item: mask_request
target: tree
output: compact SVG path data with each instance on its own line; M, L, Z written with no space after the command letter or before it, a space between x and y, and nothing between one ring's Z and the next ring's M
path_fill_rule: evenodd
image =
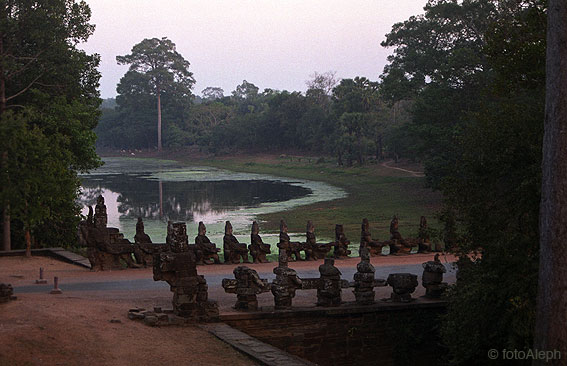
M250 100L253 99L258 96L259 88L255 85L252 83L250 83L245 80L243 80L242 84L238 85L234 91L232 93L233 97L237 99L246 99Z
M542 171L543 175L540 214L540 253L537 313L534 348L540 350L559 350L563 353L567 348L567 333L564 324L567 301L565 297L565 289L567 278L567 256L564 245L567 240L565 207L567 207L567 192L564 187L567 180L567 162L564 155L567 150L567 136L564 132L567 128L567 70L564 65L567 55L567 2L557 0L550 0L548 4L546 101L545 114L545 127ZM548 364L542 360L534 361L534 365ZM551 364L559 364L560 360L554 360Z
M429 184L443 192L448 210L455 212L458 234L459 278L449 291L447 315L443 318L441 334L449 350L451 364L485 365L488 349L522 349L532 347L537 285L541 151L543 130L545 55L546 2L542 0L503 1L491 0L436 0L428 2L424 14L395 25L383 45L396 47L382 81L390 83L388 94L392 100L414 99L412 118L408 129L424 160Z
M311 99L317 104L323 108L328 112L330 104L332 92L337 85L339 81L336 76L336 72L332 71L328 71L320 74L316 72L310 75L311 80L305 81L308 88L306 92L306 96Z
M120 85L128 84L128 81L136 80L133 85L147 85L157 98L157 137L158 151L162 151L162 121L161 110L162 106L161 99L162 92L169 90L174 89L183 96L191 96L191 89L195 81L189 69L190 63L183 58L177 51L173 42L165 37L161 39L155 38L144 40L132 48L131 54L116 57L118 64L130 64L129 70L121 80Z
M337 148L337 153L341 162L342 162L343 153L346 153L347 165L351 165L354 159L358 160L359 164L363 164L368 150L369 141L379 147L377 157L381 157L381 151L383 130L380 124L379 111L381 107L378 91L378 83L370 80L364 77L356 77L353 79L342 79L339 84L333 90L333 110L338 120L339 126L338 130L341 141L340 145L346 148L346 152L340 147Z
M10 220L24 223L28 249L32 232L41 222L63 227L63 236L76 230L72 227L77 223L78 209L74 202L79 184L77 174L98 166L99 160L94 149L95 134L91 130L96 126L100 101L97 89L100 75L96 69L99 62L99 55L89 55L76 48L77 44L86 40L93 32L94 26L88 23L90 18L90 9L84 1L56 0L39 0L34 2L11 0L0 4L0 115L3 137L0 141L0 150L2 154L2 182L3 188L0 192L0 201L4 210L4 249L10 249ZM45 239L44 232L36 231L36 237ZM46 189L37 189L38 184L45 184ZM55 240L62 240L62 236L56 235ZM56 186L56 190L49 189Z
M206 87L206 88L202 90L203 98L206 101L210 101L218 99L222 99L224 96L224 91L222 88L218 87Z

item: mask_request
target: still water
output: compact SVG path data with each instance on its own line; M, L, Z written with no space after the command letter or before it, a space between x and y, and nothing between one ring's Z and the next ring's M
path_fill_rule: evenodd
M234 228L234 233L241 242L249 242L250 226L256 215L264 213L282 212L282 217L285 218L285 211L303 205L345 197L346 193L341 189L322 182L290 179L266 175L233 172L209 167L183 166L174 161L151 159L117 158L104 158L104 166L88 174L81 176L82 188L80 203L84 208L83 215L88 212L88 205L96 205L96 199L101 193L104 197L107 208L109 226L119 228L131 242L135 234L135 225L138 217L143 217L146 233L151 237L153 242L165 242L167 220L187 222L189 239L191 243L196 235L198 222L203 221L207 227L208 235L212 241L222 245L222 237L224 233L224 221L230 220ZM262 234L262 223L260 223L261 234L265 242L273 244L278 241L278 234ZM302 240L304 233L299 233L297 239Z

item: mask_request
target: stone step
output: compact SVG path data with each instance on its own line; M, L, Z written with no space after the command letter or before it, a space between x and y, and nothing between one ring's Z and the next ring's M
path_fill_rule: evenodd
M315 366L316 364L293 355L250 336L224 323L210 323L199 326L220 339L264 365L271 366Z
M63 248L59 247L51 248L31 249L32 256L45 256L50 257L90 269L91 267L90 263L88 259L82 256L72 252L68 251ZM25 255L26 250L13 250L11 251L0 251L0 257L5 256L21 256Z

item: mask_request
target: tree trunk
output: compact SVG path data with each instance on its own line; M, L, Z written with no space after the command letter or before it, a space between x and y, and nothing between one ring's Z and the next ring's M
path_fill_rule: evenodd
M562 360L555 360L548 363L543 360L534 360L533 365L566 365L567 338L566 315L567 301L567 252L565 244L567 240L567 125L567 2L563 0L549 0L548 7L546 70L546 93L545 128L543 144L542 187L540 210L540 257L538 291L534 348L538 350L562 352Z
M9 205L6 205L3 210L3 243L2 250L6 251L10 251L11 249L11 229L10 220L9 209L10 209Z
M3 209L3 244L2 249L6 251L11 250L11 220L9 212L10 207L8 202ZM7 102L6 99L6 91L4 74L5 73L0 62L0 117L5 110ZM2 154L2 166L7 168L8 162L8 152L5 150ZM3 55L4 52L3 47L3 35L4 34L0 33L0 55Z
M162 152L162 129L161 108L161 102L160 89L158 85L157 90L157 99L158 119L158 151Z
M25 232L26 251L26 257L30 258L31 256L31 235L28 227L27 229L26 227Z

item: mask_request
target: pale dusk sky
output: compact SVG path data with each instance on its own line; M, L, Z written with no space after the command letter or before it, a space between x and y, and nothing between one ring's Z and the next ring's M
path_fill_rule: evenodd
M350 78L364 76L372 80L377 80L391 51L380 46L393 24L407 19L413 15L422 14L426 0L202 0L86 0L92 11L91 23L96 24L96 30L87 43L80 46L89 53L101 54L101 96L105 98L116 97L116 86L128 67L116 65L116 56L130 53L132 46L146 38L167 37L176 44L178 52L192 64L190 68L196 81L193 91L198 96L206 86L222 87L226 96L244 80L254 83L262 90L267 89L306 91L305 83L314 72L336 71L338 78Z

